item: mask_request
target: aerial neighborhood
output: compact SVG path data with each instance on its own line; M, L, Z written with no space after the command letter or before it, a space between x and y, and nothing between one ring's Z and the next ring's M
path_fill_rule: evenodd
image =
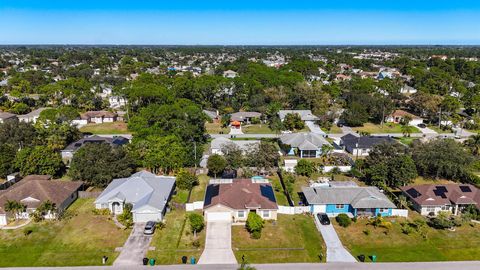
M251 47L63 46L46 47L8 46L0 49L0 267L112 265L119 268L146 265L204 264L257 265L272 263L352 263L449 261L479 261L480 256L480 50L476 47L455 48L451 47Z

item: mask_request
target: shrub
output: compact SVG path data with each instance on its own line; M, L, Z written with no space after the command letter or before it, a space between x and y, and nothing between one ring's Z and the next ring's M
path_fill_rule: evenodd
M25 228L23 231L24 236L26 236L30 235L33 231L31 228Z
M156 224L156 228L161 230L165 228L166 226L167 225L163 222L161 221L157 223Z
M189 218L190 228L192 233L197 232L197 233L203 230L204 226L204 219L202 215L195 213L191 213L193 214L190 214L188 218Z
M310 177L315 171L316 169L314 163L304 159L302 159L298 161L298 163L295 168L295 173L299 175Z
M348 216L348 215L342 213L337 216L336 215L336 220L340 226L345 227L345 228L349 226L350 225L352 221L351 220Z
M176 179L176 186L180 189L185 190L189 190L195 186L199 184L198 177L184 169L181 169L178 173Z
M124 225L125 227L129 228L133 226L133 215L131 211L132 211L133 205L129 203L126 203L124 206L123 212L118 217L118 221Z
M364 230L363 231L363 232L366 236L370 235L371 231L370 233L370 230L366 229Z
M252 238L257 239L261 238L261 232L264 225L264 221L259 215L254 212L249 212L248 217L246 223L246 228L248 232L250 232Z
M34 222L40 222L44 220L44 216L43 215L40 211L37 210L35 211L31 213L30 212L30 217L32 218Z
M196 248L199 248L200 246L200 242L197 238L197 240L195 240L192 242L192 246Z

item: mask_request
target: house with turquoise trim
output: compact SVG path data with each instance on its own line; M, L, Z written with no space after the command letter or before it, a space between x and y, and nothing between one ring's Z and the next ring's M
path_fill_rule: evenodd
M302 187L306 202L310 207L310 213L325 213L330 216L335 216L341 213L344 213L352 217L357 216L376 216L379 214L382 216L392 216L392 209L396 209L396 207L378 188L374 187L344 186L340 186L326 185L328 186L308 187Z
M280 146L281 148L287 156L298 156L301 158L317 158L321 156L322 152L322 146L327 145L332 146L323 136L312 132L307 133L296 133L284 134L280 136Z

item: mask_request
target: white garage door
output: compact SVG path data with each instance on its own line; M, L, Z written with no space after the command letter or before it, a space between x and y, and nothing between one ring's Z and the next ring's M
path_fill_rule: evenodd
M207 222L210 221L231 221L232 219L231 213L229 212L207 212L206 214L206 218Z
M133 221L136 222L140 222L157 221L161 221L161 215L157 213L134 213L133 217Z

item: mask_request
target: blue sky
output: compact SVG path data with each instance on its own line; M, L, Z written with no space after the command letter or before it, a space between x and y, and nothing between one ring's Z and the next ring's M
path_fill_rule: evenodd
M202 1L182 0L158 1L134 0L136 1L110 0L47 0L43 1L11 0L0 0L0 44L122 44L243 45L266 44L271 45L378 44L465 44L480 45L480 1L445 0L389 1L364 1L358 0L326 1L240 0L233 1L221 0Z

